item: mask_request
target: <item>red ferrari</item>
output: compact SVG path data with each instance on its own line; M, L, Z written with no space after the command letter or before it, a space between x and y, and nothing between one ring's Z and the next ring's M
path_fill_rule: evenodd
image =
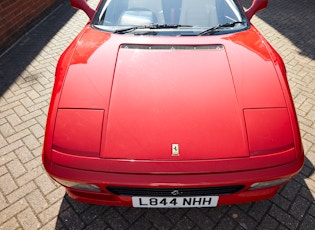
M248 10L244 9L238 0L102 0L95 11L83 0L71 0L71 5L82 10L89 16L89 22L61 56L56 69L56 77L48 117L43 152L43 164L51 177L65 187L71 198L84 202L108 205L120 205L149 208L214 207L218 205L251 202L269 198L275 195L280 187L298 173L304 163L304 157L295 110L288 85L284 63L278 54L250 22L253 14L267 6L267 0L254 0Z

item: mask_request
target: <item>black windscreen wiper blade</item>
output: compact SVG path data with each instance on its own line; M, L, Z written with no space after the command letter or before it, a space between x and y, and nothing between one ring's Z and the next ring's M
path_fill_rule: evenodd
M219 31L223 28L233 27L238 24L243 24L246 22L240 21L234 21L236 22L231 22L223 24L220 24L210 28L203 31L198 34L200 36L206 35L210 35L215 33Z
M114 30L113 33L123 34L126 33L131 32L135 30L142 29L163 29L185 27L193 27L189 25L182 25L174 24L176 25L168 24L149 24L147 25L143 25L135 26L119 29Z

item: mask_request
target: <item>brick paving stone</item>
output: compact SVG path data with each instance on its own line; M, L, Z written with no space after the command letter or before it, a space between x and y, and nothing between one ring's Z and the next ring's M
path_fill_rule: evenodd
M5 196L3 195L5 194L0 193L0 210L2 210L9 206L8 202Z
M285 212L275 205L273 205L270 210L269 214L274 218L280 222L280 223L284 225L290 229L297 229L297 228L299 224L298 220L293 217L286 212Z
M35 214L33 212L31 208L28 208L22 212L18 213L17 216L18 221L21 223L21 227L24 229L38 229L40 227L40 223L37 218Z
M40 189L41 191L44 195L48 194L54 190L55 190L57 185L56 184L53 180L51 180L49 176L45 174L42 174L42 175L35 179L35 182Z
M151 224L151 223L148 222L143 215L139 217L134 223L127 227L131 230L136 230L140 229L145 230L150 229L154 229Z
M185 216L183 216L175 225L170 228L173 229L177 230L188 229L197 229L193 227L196 225L195 224L194 222L187 217Z
M51 203L55 203L57 201L62 201L63 198L65 194L65 189L63 187L59 186L54 190L50 192L50 193L46 195L46 199Z
M228 217L223 217L223 218L219 220L221 221L215 226L215 229L220 230L230 230L235 229L238 225L234 220Z
M0 134L0 146L3 146L8 144L4 137Z
M249 215L253 218L259 223L263 219L270 208L272 204L271 201L267 200L263 201L254 203L250 210L246 213Z
M31 132L37 140L38 139L42 139L42 138L44 134L44 130L42 126L39 124L37 123L33 125L29 128Z
M26 196L26 199L30 205L30 206L36 214L38 214L45 210L49 205L44 196L40 191L41 190L36 189L36 190L31 192L31 193Z
M288 213L292 216L301 221L304 218L305 214L309 208L311 204L304 198L300 196L297 196L297 197L294 201Z
M14 127L15 132L19 133L20 132L24 130L30 129L31 126L37 123L38 122L34 119L29 119L31 120L28 120Z
M18 220L14 217L10 219L6 222L1 224L3 225L0 226L0 230L18 229L19 225Z
M40 166L36 168L34 168L30 170L25 174L21 176L15 180L19 186L23 186L25 184L34 180L39 177L39 176L43 174L43 168Z
M28 135L22 138L23 141L26 147L28 147L31 151L32 149L32 151L38 147L42 146L41 145L41 144L36 137L32 134L31 134L29 135Z
M0 169L0 176L1 176L7 173L7 168L5 166L1 166ZM1 194L2 194L2 193L1 192Z
M314 201L314 194L311 193L308 187L303 187L299 194L307 200L307 202L312 203L310 202L308 201Z
M225 217L232 206L218 206L220 207L205 209L206 210L205 214L208 216L217 224Z
M78 214L76 214L72 208L69 208L61 213L60 213L59 217L66 228L72 230L83 229L83 228L85 225L83 221L79 218Z
M291 201L294 200L300 190L302 186L302 185L294 180L291 181L283 187L280 192L280 195L287 199Z
M313 196L315 200L315 183L314 183L315 181L308 178L306 178L305 181L305 182L308 187L309 191Z
M4 139L5 138L6 138L14 134L15 132L15 131L9 123L4 123L4 124L0 126L1 137L2 135ZM4 146L3 144L2 146Z
M127 229L129 225L129 224L125 219L116 209L117 208L110 208L108 209L100 215L100 219L101 219L105 222L113 229ZM159 219L158 215L157 217L156 215L156 219ZM161 221L157 221L159 225ZM163 222L162 224L161 222L162 226L164 226Z
M169 221L170 220L172 223L176 223L178 221L185 215L189 216L190 219L194 219L195 212L189 214L187 213L191 210L185 209L169 209L165 214L166 218L167 216ZM201 213L201 209L198 209L198 215L200 212L202 216L203 215L205 214ZM138 209L139 214L141 214L142 213L141 209ZM131 209L130 211L132 211Z
M0 186L1 192L5 195L6 195L15 190L18 188L11 175L7 173L7 174L4 175L0 177Z
M279 193L277 194L272 198L269 200L274 204L275 204L283 210L286 211L288 211L290 207L291 203L291 201L286 199L286 198L282 196Z
M109 208L105 206L96 205L92 205L94 206L90 206L86 212L89 215L81 215L83 222L87 225L91 224L94 220L99 219L97 218Z
M42 157L40 156L36 156L38 157L34 158L30 161L24 164L26 169L28 170L28 172L38 167L42 167ZM39 148L38 148L34 150L32 151L34 152L38 152ZM41 148L40 149L41 151Z
M6 196L9 202L11 203L15 202L20 199L27 196L30 193L35 189L36 189L36 186L33 181L30 181L30 182L22 186L17 189L16 189L11 193Z
M245 229L253 229L255 228L257 224L255 220L249 215L245 212L244 212L236 206L234 206L229 210L228 214L233 220L239 224L239 226Z
M17 159L14 159L16 160L10 161L7 165L7 167L9 171L14 178L16 178L24 174L25 172L26 174L26 170L21 162Z
M124 216L124 217L128 222L132 224L132 223L136 222L138 218L140 218L143 214L143 210L138 208L139 209L131 208L127 207L129 208L119 209L120 214Z
M203 229L213 229L215 225L215 222L210 219L206 214L201 211L201 209L189 209L186 214L186 215L190 220L196 224L198 228ZM175 213L176 211L177 210L172 211Z
M11 126L13 127L21 123L22 121L18 115L14 113L10 115L6 117L6 118Z
M9 144L7 145L2 148L0 146L0 151L3 151L4 153L9 152L6 154L1 156L0 161L0 165L6 164L6 163L11 161L12 160L16 158L16 157L13 152L16 149L22 146L23 145L22 141L18 140L20 141L13 142L15 143Z
M25 129L21 131L14 134L7 138L6 139L9 143L13 143L19 140L20 140L25 137L29 135L30 133L31 132L27 129Z
M15 217L17 213L19 213L27 208L28 206L27 201L26 203L25 199L22 199L12 204L8 207L0 211L0 223L4 223L11 219Z
M84 214L87 209L91 206L85 203L77 202L76 201L71 199L67 194L65 197L65 199L71 208L72 209L73 209L75 213L80 214Z
M43 211L39 214L38 213L38 217L41 222L41 223L46 224L54 220L56 220L57 221L59 209L61 204L61 200L62 200L61 198L58 202L51 204L50 204L48 208Z
M84 204L72 200L65 193L65 189L49 178L41 164L41 152L49 102L54 81L55 66L61 53L76 36L87 21L87 17L83 12L72 9L68 0L64 0L33 30L27 34L4 54L0 56L0 230L23 229L125 229L222 229L226 230L231 229L314 229L315 215L315 109L315 31L311 29L314 21L315 4L314 0L282 0L269 0L268 8L258 13L252 21L283 58L286 65L288 78L298 116L305 153L305 164L301 172L282 188L276 196L268 200L249 204L220 206L216 208L188 209L137 209L129 207L110 207ZM99 0L88 0L95 7ZM250 0L241 0L245 5L249 5Z
M57 218L56 216L56 218L52 220L46 224L40 227L41 230L47 230L58 229L62 229L60 228L57 226L56 227ZM99 228L95 228L93 229L97 229Z
M269 215L265 215L267 216L264 216L263 220L262 220L257 228L257 229L266 230L266 229L271 230L275 230L279 228L279 224L278 221L277 221L272 217Z
M309 215L305 216L305 217L303 221L299 227L300 230L314 230L314 228L315 218Z

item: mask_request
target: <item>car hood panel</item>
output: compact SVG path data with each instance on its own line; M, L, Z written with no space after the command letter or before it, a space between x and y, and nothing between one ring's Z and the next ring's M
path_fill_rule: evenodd
M120 48L118 53L107 120L103 138L101 157L106 158L140 159L145 160L162 160L215 159L248 156L248 152L244 122L242 111L238 104L229 64L224 48L199 50L173 49L165 46L159 49L150 49L139 47L134 49ZM172 144L176 144L179 151L172 151Z
M253 26L250 30L232 35L227 35L208 37L167 37L114 35L89 28L88 27L75 44L73 55L67 51L67 56L72 56L68 67L63 70L68 72L63 82L59 81L55 91L62 94L57 108L76 109L104 109L104 119L102 126L100 158L111 159L171 160L236 158L249 156L248 145L243 110L251 108L282 108L286 106L281 85L268 49ZM205 48L211 39L211 44L222 44L222 49ZM172 156L172 144L178 144L179 156ZM121 44L133 44L131 48ZM151 50L152 43L158 45ZM175 44L176 48L168 45Z

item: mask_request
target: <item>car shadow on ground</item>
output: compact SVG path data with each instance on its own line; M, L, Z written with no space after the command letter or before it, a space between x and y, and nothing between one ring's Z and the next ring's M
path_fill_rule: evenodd
M76 10L70 6L70 1L62 1L51 7L51 9L55 9L55 11L49 12L49 20L43 20L37 28L34 24L34 29L30 31L15 44L2 54L6 58L0 58L0 97L5 93L16 80L19 77L26 82L36 81L38 78L42 77L40 72L43 66L47 67L47 60L44 58L52 56L51 53L61 53L58 49L58 43L55 50L48 50L44 48L58 32L70 19L76 12ZM40 53L43 55L43 63L32 63L34 60ZM34 68L38 68L39 75L28 74L27 67L32 68L30 72L34 72ZM55 70L53 69L49 76L53 75ZM53 13L58 10L58 14Z
M299 50L300 54L308 57L314 60L315 58L315 32L314 28L315 14L315 0L302 0L298 1L294 0L269 0L267 9L262 10L256 14L258 17L271 26L292 42ZM251 0L239 0L247 9L250 6Z
M141 209L129 207L113 207L97 205L90 205L72 200L68 195L64 196L60 209L55 229L156 229L272 229L284 228L297 229L312 229L312 223L315 209L314 198L308 186L311 177L314 178L314 167L310 161L306 158L305 163L299 174L295 176L292 180L281 188L276 196L268 200L252 203L233 205L220 206L215 208L199 208L177 209Z

